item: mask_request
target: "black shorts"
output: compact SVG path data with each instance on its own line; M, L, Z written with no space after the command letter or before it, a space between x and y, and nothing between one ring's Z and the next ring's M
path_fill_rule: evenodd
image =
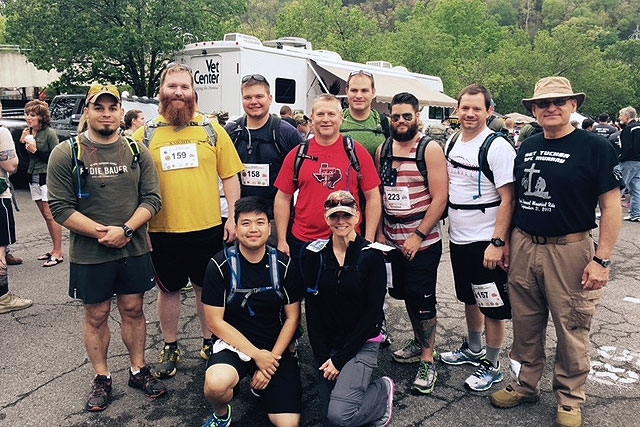
M151 254L156 273L156 281L161 290L167 292L177 292L189 283L189 279L193 285L202 286L206 269L211 258L223 248L224 225L220 225L215 227L204 230L182 233L168 233L150 232L149 234L153 250Z
M492 307L480 307L480 311L486 316L492 319L502 320L511 318L511 308L508 295L507 286L507 273L502 269L498 267L493 270L488 269L483 266L484 253L490 242L477 242L461 245L450 242L450 255L455 285L456 295L459 301L469 305L473 305L478 304L472 288L472 284L480 284L495 283L497 289L503 304L502 306Z
M81 299L84 304L97 304L108 300L114 295L141 294L155 287L154 272L151 258L148 253L141 256L124 258L119 260L96 264L84 264L70 263L69 297Z
M15 223L11 199L9 198L0 198L0 246L5 247L16 242Z
M301 401L302 393L302 386L300 374L299 362L297 357L293 355L287 349L279 361L279 366L265 390L259 392L260 398L264 403L268 414L292 413L297 414L301 413L302 405ZM246 376L252 376L257 369L257 367L253 361L243 362L235 352L228 350L223 350L219 352L212 354L207 361L207 368L216 364L226 364L232 366L238 373L241 380ZM234 390L234 396L236 395L238 385Z

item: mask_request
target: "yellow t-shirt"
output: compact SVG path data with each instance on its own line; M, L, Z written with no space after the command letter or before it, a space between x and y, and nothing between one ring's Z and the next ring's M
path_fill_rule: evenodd
M212 122L213 127L217 134L217 143L212 147L204 126L189 125L177 131L175 126L158 126L148 147L150 151L159 174L163 209L149 222L149 232L181 233L207 229L221 224L220 198L218 178L226 179L242 171L243 165L229 136L218 123ZM144 126L134 133L133 138L138 141L144 140ZM204 117L199 113L192 122L202 123ZM167 123L162 116L156 123Z

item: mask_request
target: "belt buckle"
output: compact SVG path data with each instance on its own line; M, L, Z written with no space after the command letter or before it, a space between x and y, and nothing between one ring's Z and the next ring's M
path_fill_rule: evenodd
M534 244L537 244L544 245L547 243L547 239L545 236L531 235L531 239Z

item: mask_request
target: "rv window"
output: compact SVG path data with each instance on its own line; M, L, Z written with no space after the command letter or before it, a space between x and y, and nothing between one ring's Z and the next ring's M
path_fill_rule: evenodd
M445 108L439 107L429 107L429 119L442 120L444 117L443 113L444 109Z
M295 104L295 88L295 80L292 79L276 78L275 83L275 102L285 104Z

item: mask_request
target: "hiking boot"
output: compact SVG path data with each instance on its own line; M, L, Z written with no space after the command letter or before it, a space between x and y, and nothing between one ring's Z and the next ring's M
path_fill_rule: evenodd
M10 291L4 295L0 297L0 314L25 309L29 307L33 304L32 300L22 298L15 295Z
M220 418L212 411L212 417L201 427L226 427L231 426L231 406L227 404L227 414L225 418Z
M163 349L161 350L160 359L158 363L154 365L154 375L158 378L169 378L175 375L177 371L176 366L180 358L180 351L177 346L173 346L165 345Z
M422 350L421 345L414 339L413 339L406 342L403 348L395 351L392 356L395 361L401 363L414 363L420 361L421 354Z
M430 394L434 389L438 376L433 362L427 362L420 360L420 365L412 386L412 391L422 394Z
M92 382L92 390L87 401L86 406L86 411L101 411L107 408L109 398L112 388L112 379L104 375L97 375Z
M503 381L503 373L501 372L499 362L497 367L495 367L485 358L483 358L479 367L474 374L467 378L465 382L465 387L473 391L487 391L495 383Z
M382 417L375 421L369 424L372 427L386 427L390 425L392 420L393 410L393 401L395 390L395 382L389 377L385 376L381 378L384 382L387 388L387 403L386 410Z
M479 366L481 363L481 359L485 356L486 352L484 348L478 352L474 352L469 348L466 340L464 340L461 347L455 351L445 352L440 354L440 360L444 363L450 365L457 365L470 364L474 366Z
M167 390L164 384L157 379L151 372L148 365L140 369L139 373L134 375L129 369L129 379L128 384L130 387L139 389L143 391L148 398L157 398L166 394Z
M563 405L558 405L556 422L558 427L582 427L582 417L580 408L572 408L571 406Z
M209 341L205 344L204 344L199 353L200 357L204 360L208 360L210 356L212 347L212 345L211 341Z
M6 254L5 258L7 265L19 265L23 263L23 260L20 258L14 256L10 253L8 254Z
M539 394L523 394L514 390L510 384L505 388L493 393L490 397L490 401L493 406L499 408L511 408L517 406L522 403L534 403L539 401Z

